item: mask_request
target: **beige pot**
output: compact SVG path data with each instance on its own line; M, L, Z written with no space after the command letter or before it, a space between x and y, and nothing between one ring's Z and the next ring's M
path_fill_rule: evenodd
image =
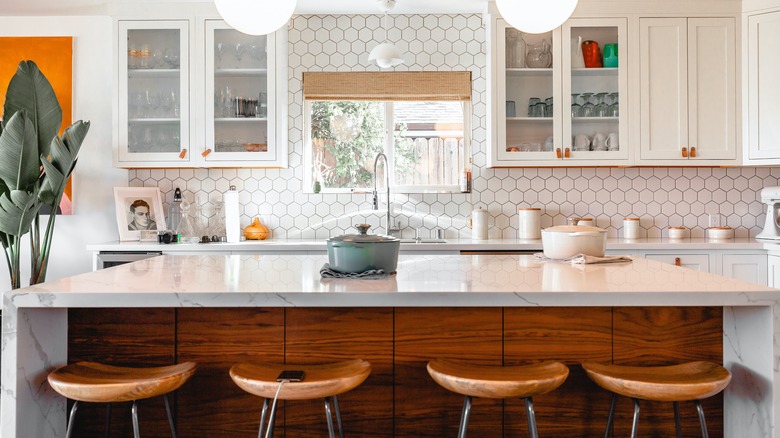
M583 254L600 257L604 257L606 243L607 231L601 228L588 226L572 226L567 225L552 227L542 230L542 236L543 250L545 257L552 259L567 259L579 254Z

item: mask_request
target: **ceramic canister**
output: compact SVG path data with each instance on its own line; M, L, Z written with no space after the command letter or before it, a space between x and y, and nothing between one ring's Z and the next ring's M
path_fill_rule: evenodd
M518 208L518 239L541 239L541 208Z
M640 223L639 218L635 217L629 217L624 219L623 224L623 239L636 239L640 238Z
M488 223L489 215L487 211L480 207L472 211L471 219L472 235L472 239L479 240L484 240L488 239Z

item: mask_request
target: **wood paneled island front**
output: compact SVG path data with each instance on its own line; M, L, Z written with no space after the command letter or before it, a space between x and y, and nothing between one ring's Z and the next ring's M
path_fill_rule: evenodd
M361 357L373 363L373 373L361 387L340 397L348 437L448 437L456 434L462 399L438 387L428 376L424 365L434 357L450 357L488 364L518 364L553 358L567 363L573 372L561 388L536 400L540 436L575 437L603 435L610 396L589 381L577 364L585 360L650 365L700 359L722 362L735 376L724 396L711 399L705 404L712 436L743 437L774 437L775 387L772 309L780 297L780 291L721 277L639 259L627 264L578 266L536 262L529 256L402 256L397 275L384 280L324 280L318 274L326 256L165 256L6 293L3 314L2 437L64 437L65 402L45 385L46 373L67 361L94 360L123 365L153 366L191 360L199 363L197 375L176 394L175 410L180 437L256 437L261 402L238 389L226 374L232 364L242 361L283 361L287 363L314 363ZM476 400L469 431L474 436L522 437L527 433L521 400ZM326 431L321 402L288 403L278 418L287 438L321 436ZM673 435L671 405L644 403L640 425L642 436ZM163 402L152 400L141 405L141 433L150 436L166 436ZM78 436L102 436L103 406L81 407ZM630 427L630 401L620 400L614 436L626 436ZM698 428L693 407L682 404L685 435L696 435ZM128 412L114 408L114 429L127 430Z

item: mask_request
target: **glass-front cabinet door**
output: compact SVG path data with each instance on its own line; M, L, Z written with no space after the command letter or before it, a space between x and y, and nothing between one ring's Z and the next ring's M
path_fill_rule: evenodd
M158 163L162 166L190 165L192 158L188 149L190 144L189 59L189 22L185 20L168 21L118 21L119 65L118 145L116 158L120 166L128 167L136 163Z
M497 19L497 34L497 96L505 96L505 105L497 105L498 121L498 142L495 156L499 162L510 162L520 160L542 161L556 159L556 149L561 154L561 144L559 136L555 134L560 131L560 117L556 117L558 98L560 94L560 57L555 56L557 40L556 31L539 34L526 34L508 26L503 19Z
M597 19L571 19L562 26L563 54L562 58L563 74L563 94L561 98L563 109L563 148L570 150L570 160L624 160L628 158L627 115L627 106L626 18L601 18Z
M276 94L275 85L275 34L256 36L246 35L231 28L221 20L207 20L205 25L206 71L206 96L205 149L199 153L208 162L226 165L240 165L250 161L272 163L278 160L274 127L278 114L275 110Z

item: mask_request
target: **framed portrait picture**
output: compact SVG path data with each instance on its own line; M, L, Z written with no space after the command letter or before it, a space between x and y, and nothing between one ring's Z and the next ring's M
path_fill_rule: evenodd
M166 226L159 187L115 187L114 191L116 212L120 241L138 241L141 237L141 231L149 230L153 231L164 230Z

